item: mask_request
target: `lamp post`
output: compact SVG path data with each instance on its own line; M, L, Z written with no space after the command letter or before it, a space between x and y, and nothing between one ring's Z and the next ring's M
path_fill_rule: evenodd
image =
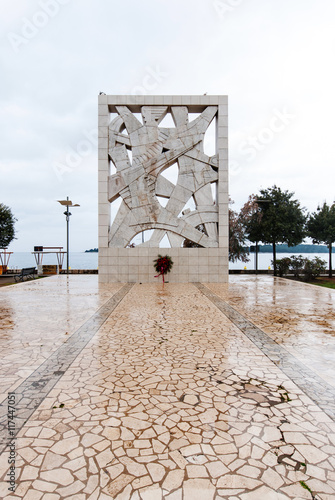
M72 215L69 211L69 207L78 207L81 205L77 204L73 204L69 199L69 197L68 196L66 200L57 200L61 205L66 206L66 210L64 213L65 217L66 215L67 231L67 274L69 274L69 224L70 216Z
M257 276L258 272L258 258L259 244L258 246L259 241L257 240L256 240L255 251L255 273ZM255 200L257 204L264 203L270 203L273 201L271 200L264 199L266 200L260 200L256 198Z
M258 272L258 241L256 241L255 250L255 273L257 276Z

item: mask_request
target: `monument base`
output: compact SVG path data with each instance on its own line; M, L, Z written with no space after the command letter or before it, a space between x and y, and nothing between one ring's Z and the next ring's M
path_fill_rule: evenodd
M113 283L117 282L128 283L150 283L162 281L162 277L155 278L156 272L154 266L154 260L160 255L169 255L174 262L171 272L166 275L166 281L173 283L201 282L204 283L217 282L224 283L228 282L228 268L227 249L223 248L155 248L144 247L140 248L99 248L99 281L102 283Z

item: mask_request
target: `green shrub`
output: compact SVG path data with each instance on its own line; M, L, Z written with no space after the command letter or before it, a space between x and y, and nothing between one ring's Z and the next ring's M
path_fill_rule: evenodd
M288 274L291 261L291 259L287 257L286 258L278 259L276 261L276 266L278 273L279 276L281 277L287 274ZM272 265L274 268L274 261L272 261Z
M306 259L301 255L297 256L292 255L290 258L290 271L293 273L294 277L300 277L303 273L304 268Z
M321 273L326 271L326 262L318 257L316 257L313 259L303 258L302 255L296 256L293 255L289 258L284 258L276 260L276 266L280 277L293 273L294 277L298 278L303 276L306 281L312 280L321 275ZM272 260L272 266L274 263Z
M304 275L307 282L314 279L319 276L320 276L321 273L326 271L326 262L318 257L313 258L315 259L305 259L304 271Z

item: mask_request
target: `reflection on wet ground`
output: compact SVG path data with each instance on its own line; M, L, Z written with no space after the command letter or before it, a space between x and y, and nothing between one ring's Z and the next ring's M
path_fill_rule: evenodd
M0 298L10 313L7 336L0 339L6 369L1 366L4 396L15 387L17 429L14 496L9 494L7 482L9 447L0 455L0 498L32 500L108 500L260 500L308 499L327 500L335 498L335 422L265 352L273 346L287 350L290 358L311 367L307 360L310 351L314 372L325 378L322 350L331 355L335 337L328 331L333 324L334 293L269 277L234 277L229 285L166 284L128 285L116 284L99 286L96 276L62 276L0 289ZM262 338L262 349L257 347L257 331ZM229 317L222 311L228 307Z
M335 292L332 290L280 278L274 278L270 276L231 276L229 285L212 284L208 287L220 297L260 328L321 377L335 387Z
M14 315L14 311L11 305L11 299L6 297L2 298L0 297L0 338L3 339L9 340L11 335L11 331L15 328Z
M13 390L47 359L54 350L67 341L68 337L120 288L120 284L107 286L98 284L96 279L90 280L80 277L66 276L56 276L34 282L33 281L2 288L0 292L0 350L1 354L0 375L0 403L6 398L8 390Z

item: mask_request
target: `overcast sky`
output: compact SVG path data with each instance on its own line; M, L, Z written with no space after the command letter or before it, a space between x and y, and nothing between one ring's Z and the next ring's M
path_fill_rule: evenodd
M251 194L275 184L295 193L295 197L310 211L315 211L319 203L335 200L335 154L334 150L335 82L334 58L335 40L335 0L168 0L1 0L1 71L0 201L11 207L17 219L17 238L9 248L14 251L32 251L34 245L66 245L66 226L62 208L55 200L68 197L82 206L71 211L71 249L78 252L97 246L97 155L96 151L97 97L100 91L110 94L221 94L229 96L230 195L235 202L234 208L239 209Z

